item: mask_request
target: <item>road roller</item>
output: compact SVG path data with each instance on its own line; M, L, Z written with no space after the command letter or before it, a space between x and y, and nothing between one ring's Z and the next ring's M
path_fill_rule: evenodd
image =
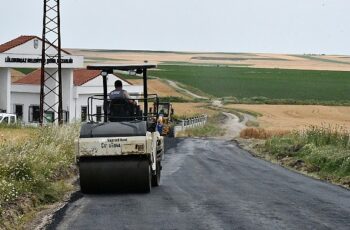
M152 111L147 109L149 104L159 104L159 100L156 94L148 94L147 89L147 70L151 68L156 68L156 65L148 64L142 64L138 65L92 65L87 67L87 69L94 70L101 70L103 85L103 94L93 96L88 99L88 122L82 124L79 138L76 143L76 158L79 171L81 191L84 193L117 192L150 192L152 186L160 186L160 181L162 165L161 163L164 155L164 142L163 138L157 130L158 110L158 106ZM107 75L116 71L133 71L143 78L143 96L140 95L135 97L110 100L107 90ZM94 106L98 102L103 105L103 114L92 114ZM102 116L101 122L97 122L94 116Z

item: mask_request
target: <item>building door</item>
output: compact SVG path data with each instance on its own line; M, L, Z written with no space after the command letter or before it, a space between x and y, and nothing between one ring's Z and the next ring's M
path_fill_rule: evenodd
M17 117L18 120L22 120L23 118L23 105L20 105L16 104L15 107L15 113Z
M82 106L81 109L81 121L84 122L87 120L87 107L86 106Z
M39 106L33 105L29 107L29 122L34 123L35 123L39 122L40 116L40 110Z
M63 121L64 123L68 123L69 121L69 111L65 111L64 109L63 114Z

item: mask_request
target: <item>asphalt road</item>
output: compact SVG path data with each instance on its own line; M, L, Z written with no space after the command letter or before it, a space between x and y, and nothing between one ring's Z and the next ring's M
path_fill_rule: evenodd
M167 141L170 148L167 152L163 166L162 186L154 188L150 194L84 195L68 205L67 209L59 215L49 229L199 229L345 229L350 229L350 191L321 181L315 180L259 159L240 149L233 143L228 141L208 139L185 139Z

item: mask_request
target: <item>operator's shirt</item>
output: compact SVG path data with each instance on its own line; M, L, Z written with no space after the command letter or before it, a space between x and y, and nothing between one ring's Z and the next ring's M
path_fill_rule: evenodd
M119 90L115 89L116 90L111 91L109 95L109 96L111 100L116 99L126 99L130 98L126 90L121 90L123 89Z

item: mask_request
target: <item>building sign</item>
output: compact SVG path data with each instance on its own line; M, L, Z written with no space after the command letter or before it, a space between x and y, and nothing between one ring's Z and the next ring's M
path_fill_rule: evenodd
M41 63L42 59L40 58L14 58L7 56L5 59L5 63ZM57 64L59 63L59 59L53 58L47 58L49 59L45 59L45 63L48 64ZM73 64L73 60L72 58L66 59L62 59L61 57L60 62L60 63L69 64Z

